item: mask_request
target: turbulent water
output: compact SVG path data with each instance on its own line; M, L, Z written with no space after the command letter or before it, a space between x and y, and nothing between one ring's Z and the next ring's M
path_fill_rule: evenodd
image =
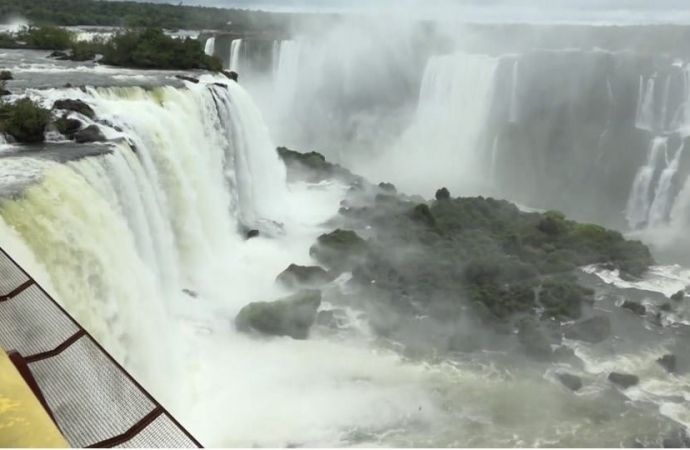
M60 98L82 99L94 108L102 131L113 141L90 148L93 157L49 157L15 152L17 147L2 143L0 182L8 191L0 205L1 245L20 262L206 446L618 446L639 439L651 443L674 425L690 426L690 378L665 373L654 360L668 351L689 359L685 310L665 329L652 327L615 305L621 289L632 289L653 308L661 301L653 293L670 295L690 283L690 272L679 266L658 266L643 280L627 283L611 272L588 269L601 294L595 308L612 313L614 337L611 343L595 346L568 342L583 364L559 366L523 362L508 352L484 352L445 359L409 359L376 340L358 311L351 310L349 323L336 333L317 328L310 340L256 339L235 333L232 322L239 309L253 301L273 300L285 294L273 281L291 263L310 264L309 247L338 209L348 187L333 183L314 185L286 182L286 170L275 151L275 144L348 140L357 146L323 150L347 160L346 150L359 150L352 164L376 181L393 181L407 192L428 197L443 184L456 194L496 192L513 163L510 144L535 111L526 100L535 88L534 60L453 51L422 59L413 76L391 74L417 52L409 41L398 46L384 62L359 39L341 55L328 51L339 35L320 45L303 40L281 42L271 54L276 60L268 79L242 85L208 76L184 86L169 73L126 71L48 62L34 53L4 53L17 77L10 90L30 89L30 95L48 105ZM648 134L626 188L627 218L645 233L647 224L681 224L690 188L675 186L684 153L684 114L673 118L675 85L632 75L634 101L625 104L632 129ZM637 373L643 383L623 393L605 379L610 370ZM607 102L612 112L621 92L613 74L592 95ZM581 375L586 387L575 395L554 379L557 368ZM235 40L229 56L231 68L242 68L243 42ZM614 130L615 117L594 129L597 142ZM360 160L368 141L387 144L365 161ZM549 170L532 154L530 178ZM57 88L76 78L92 88ZM247 227L261 230L260 238L244 240ZM399 113L391 123L373 119L392 111ZM380 86L377 76L386 74L392 93ZM313 126L323 126L322 135L312 138ZM346 130L333 124L348 116ZM51 143L57 149L70 149L69 144ZM207 42L207 54L220 48ZM369 83L360 78L365 66ZM338 279L329 289L342 289Z

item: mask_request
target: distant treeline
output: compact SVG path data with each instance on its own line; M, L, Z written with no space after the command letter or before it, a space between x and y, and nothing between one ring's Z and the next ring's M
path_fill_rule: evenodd
M0 0L0 19L6 19L17 15L39 25L78 26L157 27L171 30L190 29L210 29L234 31L239 33L255 31L286 32L288 27L296 20L300 20L309 15L277 13L232 9L134 2L129 1L79 0Z

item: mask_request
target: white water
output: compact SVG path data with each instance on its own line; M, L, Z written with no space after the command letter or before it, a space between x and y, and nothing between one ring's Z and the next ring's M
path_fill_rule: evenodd
M288 339L258 340L235 333L232 322L240 308L252 301L272 300L286 294L273 284L275 277L291 263L311 264L308 249L322 230L318 225L336 213L346 188L335 184L316 188L303 185L286 186L284 170L255 105L240 86L230 82L226 88L200 83L185 90L124 88L93 90L50 90L36 93L48 103L58 98L79 98L91 104L98 116L125 130L121 133L106 127L102 128L111 138L121 134L131 141L114 146L112 154L60 165L26 158L13 167L11 158L0 160L0 171L8 181L25 176L29 167L40 181L15 200L4 200L0 208L1 245L17 257L41 282L49 277L48 288L57 294L68 310L207 446L282 446L293 443L317 446L341 444L349 432L357 429L390 430L411 417L430 424L439 412L431 402L425 367L402 365L398 356L372 351L365 342L340 343L317 338L305 342ZM283 233L271 238L243 239L236 229L242 218L280 220L284 223ZM182 294L183 288L198 292L198 299Z
M448 55L431 57L424 72L415 118L398 143L373 164L361 167L356 171L365 173L376 180L389 180L404 191L429 196L437 189L445 185L453 195L476 193L478 186L485 182L487 168L482 165L482 154L478 144L493 99L494 78L498 63L497 59L486 56L459 53Z
M236 39L231 41L230 56L229 61L229 70L240 72L240 60L242 49L242 43L243 43L242 39Z
M671 184L673 177L678 170L679 162L683 152L684 146L681 142L680 146L676 151L675 155L669 163L667 154L666 156L667 165L662 172L656 187L654 199L650 207L649 214L649 224L653 226L661 224L665 222L672 202L671 193Z
M639 169L634 180L626 210L626 217L629 223L632 228L637 228L647 223L649 210L651 205L650 191L658 159L661 154L666 151L668 139L664 137L657 137L652 140L649 147L646 164Z
M512 73L512 83L510 104L509 115L509 122L515 124L518 120L518 100L519 78L519 59L516 59L513 66Z
M204 51L206 55L210 56L214 56L215 48L215 42L216 38L214 36L209 38L208 38L205 43L205 47Z
M640 76L639 94L637 103L636 124L636 128L650 131L654 129L654 101L655 81L655 77L649 78L645 84L644 78Z

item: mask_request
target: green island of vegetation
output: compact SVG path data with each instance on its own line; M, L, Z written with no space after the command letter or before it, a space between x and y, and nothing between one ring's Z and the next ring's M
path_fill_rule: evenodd
M42 26L40 27L28 27L13 35L3 35L0 39L0 47L11 48L22 48L55 51L53 55L59 58L80 61L94 60L98 54L103 56L98 63L129 68L170 70L199 70L222 71L222 60L205 54L203 44L198 40L190 38L180 39L169 36L160 28L131 29L119 31L109 38L97 39L90 41L78 41L73 33L63 28L55 26Z

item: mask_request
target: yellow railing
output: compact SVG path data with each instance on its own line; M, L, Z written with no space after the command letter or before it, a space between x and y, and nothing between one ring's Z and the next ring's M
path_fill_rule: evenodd
M0 448L65 448L70 447L40 402L36 397L4 350L0 346Z

